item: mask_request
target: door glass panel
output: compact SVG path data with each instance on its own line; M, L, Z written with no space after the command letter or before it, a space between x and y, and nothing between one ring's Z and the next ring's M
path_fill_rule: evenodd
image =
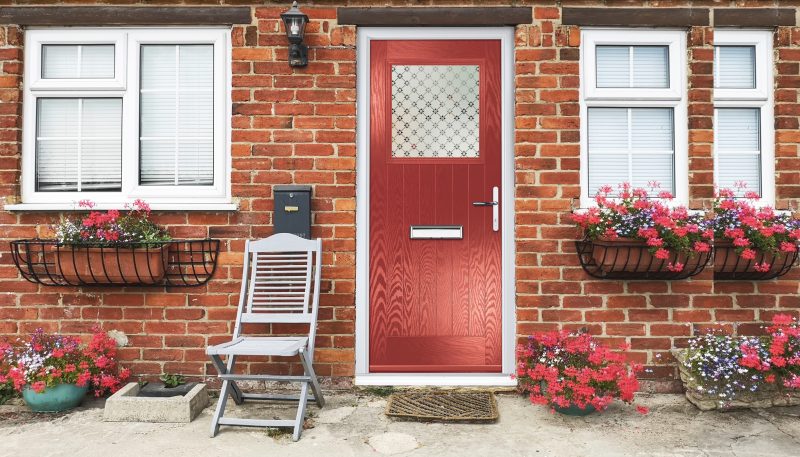
M450 157L479 158L479 65L393 65L391 77L392 117L392 157L407 158L425 158Z

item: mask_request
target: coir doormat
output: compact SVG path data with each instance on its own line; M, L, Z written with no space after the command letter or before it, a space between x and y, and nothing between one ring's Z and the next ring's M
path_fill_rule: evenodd
M490 392L458 392L436 391L411 391L395 393L390 397L385 413L388 416L400 419L430 422L495 422L499 416L494 394Z

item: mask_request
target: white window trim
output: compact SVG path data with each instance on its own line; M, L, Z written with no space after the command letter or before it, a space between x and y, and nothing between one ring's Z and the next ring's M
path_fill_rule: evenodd
M714 88L713 100L714 104L714 125L717 125L717 108L760 108L761 195L760 204L774 207L775 199L774 103L773 97L774 60L772 42L774 33L770 30L714 30L714 45L742 45L755 46L756 89L734 89ZM717 142L717 129L714 128L714 182L718 183ZM717 71L715 67L714 74L716 81Z
M670 203L676 205L688 205L688 136L686 32L682 30L638 29L583 29L581 33L580 104L580 208L588 208L596 206L593 195L589 195L588 142L588 109L598 107L626 107L673 108L674 136L674 198ZM597 45L667 45L669 49L669 68L670 88L664 89L596 88L595 59L595 49Z
M226 210L235 209L231 192L231 51L230 28L217 27L189 28L165 28L30 29L26 31L25 64L23 106L23 133L21 190L22 204L5 205L6 210L62 210L77 209L77 202L86 199L96 202L100 208L121 208L138 198L145 199L155 209L197 209ZM214 145L214 186L139 186L139 51L142 44L188 44L201 43L214 45L214 118L215 132ZM122 97L123 107L122 156L122 192L37 192L35 187L36 101L37 97ZM118 46L115 50L115 79L81 80L41 79L41 45L51 43L69 44L82 43L113 43Z
M663 30L629 29L584 29L582 33L581 48L581 65L583 69L595 69L595 70L582 72L584 87L583 97L588 101L597 100L680 100L684 98L686 84L685 77L685 67L678 64L686 62L685 49L685 31ZM604 45L636 46L641 45L650 46L659 45L668 47L669 69L669 88L600 88L596 87L596 47Z

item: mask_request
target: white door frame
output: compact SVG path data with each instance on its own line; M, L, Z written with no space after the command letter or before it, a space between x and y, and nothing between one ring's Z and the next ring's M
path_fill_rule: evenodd
M515 311L514 162L514 28L509 27L361 27L357 31L357 172L356 195L356 323L355 354L356 360L355 383L359 385L473 385L514 386L517 381L511 377L515 369L515 340L516 326ZM370 65L370 40L415 40L459 39L466 40L501 40L502 116L502 174L503 198L501 202L502 237L502 374L472 373L399 373L395 374L369 373L369 181Z

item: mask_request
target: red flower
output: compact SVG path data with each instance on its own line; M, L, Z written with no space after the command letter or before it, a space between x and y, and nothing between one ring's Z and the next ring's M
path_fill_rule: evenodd
M755 259L756 255L755 251L751 249L745 249L741 252L740 256L744 259L750 260Z
M41 393L45 390L47 386L45 382L43 381L37 381L32 384L31 387L36 393Z

